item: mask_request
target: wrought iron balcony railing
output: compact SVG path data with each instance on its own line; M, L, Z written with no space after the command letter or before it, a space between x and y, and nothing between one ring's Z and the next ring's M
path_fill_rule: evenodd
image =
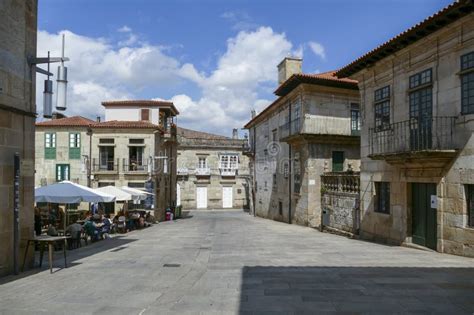
M117 172L119 167L119 160L117 159L111 159L107 160L95 159L94 157L92 165L92 171L95 172Z
M405 153L423 151L433 151L452 150L456 149L454 140L455 117L431 117L427 118L413 118L408 120L385 125L379 128L369 128L370 156L389 154Z
M124 173L125 172L148 172L149 170L149 164L145 161L140 161L132 159L128 159L124 158L123 161L122 165Z

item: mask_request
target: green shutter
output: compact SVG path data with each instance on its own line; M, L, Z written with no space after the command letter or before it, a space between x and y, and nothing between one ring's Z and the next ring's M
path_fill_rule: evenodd
M44 144L45 155L45 159L56 159L56 140L55 133L45 133ZM48 148L46 140L48 134L50 137L50 145ZM53 134L54 136L54 142L53 139Z
M69 159L80 159L81 157L81 155L80 148L69 148Z
M332 154L332 171L335 172L341 172L343 171L344 159L344 152L342 151L333 151Z

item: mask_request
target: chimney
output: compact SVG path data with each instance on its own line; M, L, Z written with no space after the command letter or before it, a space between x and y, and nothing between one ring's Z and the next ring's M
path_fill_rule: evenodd
M100 123L101 121L101 117L99 116L96 117L96 122Z
M252 119L256 117L256 113L255 109L252 109L251 112L251 117Z
M236 128L234 128L232 132L232 139L237 139L239 138L238 133L238 129Z
M278 84L280 85L293 75L293 74L302 73L302 61L304 61L300 58L292 57L285 57L280 63L277 67L278 69Z

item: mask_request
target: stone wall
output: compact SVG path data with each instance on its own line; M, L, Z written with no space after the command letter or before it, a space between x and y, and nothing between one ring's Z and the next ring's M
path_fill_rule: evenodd
M432 183L437 185L437 251L468 256L474 256L474 229L467 225L467 209L464 184L474 184L474 143L472 139L474 128L474 115L461 115L460 55L474 51L474 15L472 13L374 64L373 66L354 75L359 82L362 104L361 154L362 161L361 172L361 237L368 239L395 244L412 243L412 228L411 183ZM459 151L449 162L441 166L436 160L429 156L410 167L409 160L399 164L390 164L383 160L370 159L370 145L369 128L374 128L374 90L390 85L391 123L409 120L408 77L429 68L433 70L432 94L433 98L433 116L446 116L455 117L455 126L451 148ZM390 214L378 213L374 211L375 190L374 183L381 181L390 182Z
M359 173L355 174L349 174L327 173L321 176L321 200L323 212L322 217L323 227L328 227L335 230L354 234L358 234L360 225L360 216L359 181Z
M207 187L207 209L223 209L223 187L232 187L232 208L239 209L247 209L249 206L249 183L250 179L249 168L249 161L247 156L243 155L244 141L236 139L193 139L180 137L180 143L178 150L177 169L185 172L181 172L177 177L177 184L179 184L181 204L184 209L197 209L197 197L196 187ZM235 176L222 176L219 167L219 157L223 154L237 154L239 161L238 169ZM199 157L205 157L210 171L210 176L196 176L196 171Z
M37 0L5 0L0 2L0 147L0 276L13 273L13 181L14 171L13 167L14 155L17 151L20 155L21 164L20 173L20 203L19 216L20 236L19 261L22 263L27 239L33 236L34 226L34 147L35 97L34 67L28 66L27 56L36 56L37 8ZM29 251L27 259L27 266L31 265L33 251Z

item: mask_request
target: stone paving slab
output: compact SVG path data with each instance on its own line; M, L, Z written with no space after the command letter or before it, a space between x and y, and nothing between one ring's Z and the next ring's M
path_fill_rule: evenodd
M193 211L190 218L158 224L150 228L100 242L69 252L70 267L66 269L55 268L52 275L45 263L42 269L32 269L17 277L13 276L0 279L0 314L307 314L356 314L405 313L474 314L474 259L408 248L376 244L319 232L313 229L252 217L245 213L233 211ZM54 266L63 266L59 254Z

